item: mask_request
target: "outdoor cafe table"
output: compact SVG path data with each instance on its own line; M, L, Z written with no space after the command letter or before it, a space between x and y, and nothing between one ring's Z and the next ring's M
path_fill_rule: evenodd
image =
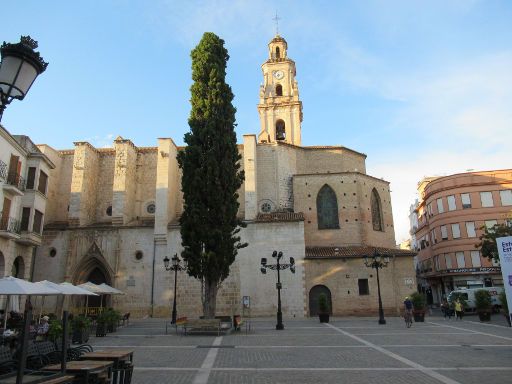
M116 384L118 383L118 374L120 374L119 383L124 383L125 373L124 369L128 363L133 363L133 355L134 351L127 349L117 349L113 350L102 350L85 353L81 357L81 359L93 360L106 361L113 361L113 383Z
M59 375L43 376L35 374L29 374L23 376L23 384L68 384L73 383L75 377L70 375ZM17 375L13 374L8 376L9 377L3 376L1 378L1 384L16 384Z
M112 376L112 370L113 362L109 361L102 361L84 360L79 361L71 361L67 362L66 367L66 373L74 374L82 379L80 382L85 384L89 383L89 376L99 376L103 373L106 373L107 382L110 383ZM43 367L42 370L47 371L61 371L61 364L55 364L49 366Z

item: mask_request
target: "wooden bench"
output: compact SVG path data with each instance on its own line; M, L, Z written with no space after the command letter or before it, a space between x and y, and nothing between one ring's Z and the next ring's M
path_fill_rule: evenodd
M183 326L185 336L186 334L192 332L201 332L205 333L210 332L217 332L218 336L222 330L221 325L221 319L192 319L187 321Z

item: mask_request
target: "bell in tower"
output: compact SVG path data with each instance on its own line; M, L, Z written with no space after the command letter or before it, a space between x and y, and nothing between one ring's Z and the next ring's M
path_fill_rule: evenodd
M258 105L261 127L257 142L264 143L270 143L283 142L294 145L301 146L301 140L302 104L299 98L298 84L297 83L295 62L287 56L287 41L277 33L268 44L269 58L262 64L263 80L260 90L260 100Z

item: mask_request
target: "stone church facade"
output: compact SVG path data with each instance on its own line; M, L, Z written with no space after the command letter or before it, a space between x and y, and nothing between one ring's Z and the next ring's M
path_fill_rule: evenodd
M413 291L416 286L412 252L396 249L395 245L389 182L365 174L365 154L340 146L301 146L302 104L299 97L295 63L288 57L286 40L276 35L269 44L269 58L262 66L264 81L260 91L259 113L261 129L258 135L245 135L239 148L246 179L239 192L240 202L239 216L246 221L247 227L241 231L241 238L250 245L240 250L229 277L223 282L218 295L217 313L229 315L241 313L242 296L250 296L250 316L275 316L277 306L276 275L270 271L266 275L260 274L260 259L265 256L271 263L273 250L283 251L286 263L291 256L296 260L296 273L281 272L283 313L285 317L302 317L315 314L318 294L324 291L332 301L332 314L339 315L376 313L377 309L377 286L375 272L364 266L362 256L375 250L391 259L388 267L382 270L380 278L384 308L389 313L397 313L405 295ZM56 150L46 145L39 145L40 151L55 165L50 174L42 245L38 249L34 265L35 280L69 281L75 283L103 281L125 292L124 296L113 297L109 303L135 316L169 316L173 297L176 293L179 316L198 316L201 310L200 283L183 272L178 272L178 290L173 292L174 274L164 270L163 259L181 251L179 219L184 207L180 185L181 175L175 156L181 149L169 138L160 138L155 147L138 147L129 140L118 137L111 148L95 148L87 142L76 142L73 150Z

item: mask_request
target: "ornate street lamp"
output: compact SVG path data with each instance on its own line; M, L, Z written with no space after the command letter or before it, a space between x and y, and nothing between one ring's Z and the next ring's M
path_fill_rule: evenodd
M376 270L377 277L378 293L379 315L379 319L378 324L386 324L386 320L384 318L381 295L379 275L379 270L387 266L390 260L388 256L382 257L382 255L377 252L376 247L372 256L364 256L364 263L366 267L373 268Z
M183 260L183 265L181 265L181 261L176 253L170 260L167 256L163 259L166 271L174 271L174 293L172 315L171 324L175 324L177 316L176 304L177 288L177 272L182 270L186 270L187 268L186 260ZM169 265L171 260L172 261L172 265Z
M45 71L48 64L44 61L39 52L33 50L38 47L38 43L29 36L21 36L20 42L15 44L3 42L0 48L1 57L0 72L0 121L7 105L14 99L22 100L26 95L38 75Z
M295 261L293 257L290 257L290 263L286 264L281 264L280 260L283 256L282 251L278 252L274 250L272 256L277 260L276 264L267 264L267 258L261 258L261 265L260 270L262 274L266 274L266 269L277 270L277 281L276 287L278 291L278 302L277 319L276 330L284 330L284 325L282 321L281 302L281 293L282 285L280 281L280 270L284 270L289 268L292 273L295 273Z

